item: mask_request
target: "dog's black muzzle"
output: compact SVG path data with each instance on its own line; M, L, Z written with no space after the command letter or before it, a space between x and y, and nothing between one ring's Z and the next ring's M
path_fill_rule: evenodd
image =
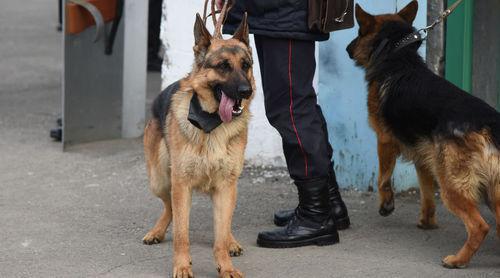
M218 102L219 101L221 100L222 92L228 97L235 100L240 101L243 99L248 99L252 96L253 91L251 86L247 84L241 84L237 86L226 86L221 84L214 87L214 95Z
M243 85L239 85L236 92L237 93L236 98L237 99L249 99L252 94L252 89L250 85L245 84Z
M358 38L355 39L347 46L346 51L347 51L350 58L353 59L354 57L354 50L358 41Z

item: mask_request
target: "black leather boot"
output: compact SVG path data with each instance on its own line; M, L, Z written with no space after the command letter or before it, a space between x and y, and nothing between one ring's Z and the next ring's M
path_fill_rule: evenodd
M335 173L333 170L330 172L329 191L329 199L331 208L331 212L333 216L338 229L343 230L348 229L350 225L350 221L347 208L343 200L339 191L339 188L336 177Z
M337 243L339 239L336 227L330 212L331 210L328 197L328 179L316 179L318 180L300 181L295 182L298 189L299 199L299 204L292 217L286 226L272 231L260 232L257 239L257 244L262 247L273 248L288 248L312 245L329 245Z
M350 221L345 203L343 201L340 194L338 184L336 179L335 172L332 170L329 177L329 197L331 209L332 214L338 230L343 230L349 228L350 224ZM277 211L274 215L274 221L275 225L280 226L285 226L292 218L295 213L294 208L289 210L285 210Z

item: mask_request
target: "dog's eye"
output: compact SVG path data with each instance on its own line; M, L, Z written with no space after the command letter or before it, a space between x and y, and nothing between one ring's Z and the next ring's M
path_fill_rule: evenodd
M222 70L227 71L231 70L231 66L227 60L225 60L223 61L217 65L218 68Z
M246 71L250 69L250 65L247 61L243 61L241 66L242 70Z

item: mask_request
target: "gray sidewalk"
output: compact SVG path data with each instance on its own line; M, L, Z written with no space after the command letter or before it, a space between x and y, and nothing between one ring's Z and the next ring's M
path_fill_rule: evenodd
M50 140L48 132L60 112L60 35L55 30L57 14L55 1L26 0L22 1L1 1L0 9L0 277L168 277L171 270L172 244L170 232L165 243L153 246L144 246L140 240L152 225L161 211L160 202L149 193L140 139L111 141L82 145L62 154L60 145ZM458 250L466 238L465 230L461 222L439 204L437 213L440 228L432 231L423 231L416 228L419 207L417 195L408 194L397 198L395 213L386 219L378 215L376 194L351 191L344 192L353 224L351 229L341 232L341 243L333 246L275 250L256 248L255 241L258 231L272 228L272 212L281 208L293 207L297 199L293 186L282 169L246 169L240 181L239 199L234 221L234 234L245 247L244 256L234 259L234 264L246 273L246 277L448 277L500 277L500 241L496 239L493 228L467 270L447 270L440 266L441 258ZM211 206L208 196L195 195L191 218L191 247L195 277L216 277L211 248L213 236ZM494 227L494 219L490 211L484 211L488 222Z

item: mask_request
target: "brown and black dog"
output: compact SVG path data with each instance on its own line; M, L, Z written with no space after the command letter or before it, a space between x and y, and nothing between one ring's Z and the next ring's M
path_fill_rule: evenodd
M174 247L173 270L173 277L180 278L193 277L189 247L189 218L192 191L197 190L210 194L213 204L214 229L215 239L213 252L220 277L243 277L242 273L233 266L230 256L239 256L242 252L242 248L232 235L231 228L232 219L237 197L237 182L243 167L245 149L247 142L247 132L250 115L248 108L255 89L255 84L252 69L253 63L246 16L232 38L225 40L220 36L211 36L200 16L197 15L194 31L195 41L194 51L195 59L192 71L184 78L170 86L159 95L153 105L153 118L145 127L144 146L151 191L164 202L164 210L156 224L142 239L145 244L159 243L163 240L168 226L173 220L173 243Z
M360 27L359 34L347 48L350 57L356 61L357 65L365 69L368 86L368 105L369 121L377 136L379 165L378 187L380 198L380 215L389 215L394 209L394 196L391 180L397 157L401 156L405 159L414 163L419 178L421 199L421 209L418 227L425 229L436 228L434 196L434 183L439 184L443 201L447 208L464 222L468 235L465 245L455 254L445 257L442 262L445 267L454 268L466 267L489 231L489 226L482 217L478 208L478 204L484 196L496 216L497 232L500 237L500 113L481 100L463 91L447 81L431 72L417 52L421 44L420 40L407 44L402 42L416 30L411 26L417 14L418 6L417 1L412 1L398 13L373 16L364 11L358 4L356 8L356 17Z

